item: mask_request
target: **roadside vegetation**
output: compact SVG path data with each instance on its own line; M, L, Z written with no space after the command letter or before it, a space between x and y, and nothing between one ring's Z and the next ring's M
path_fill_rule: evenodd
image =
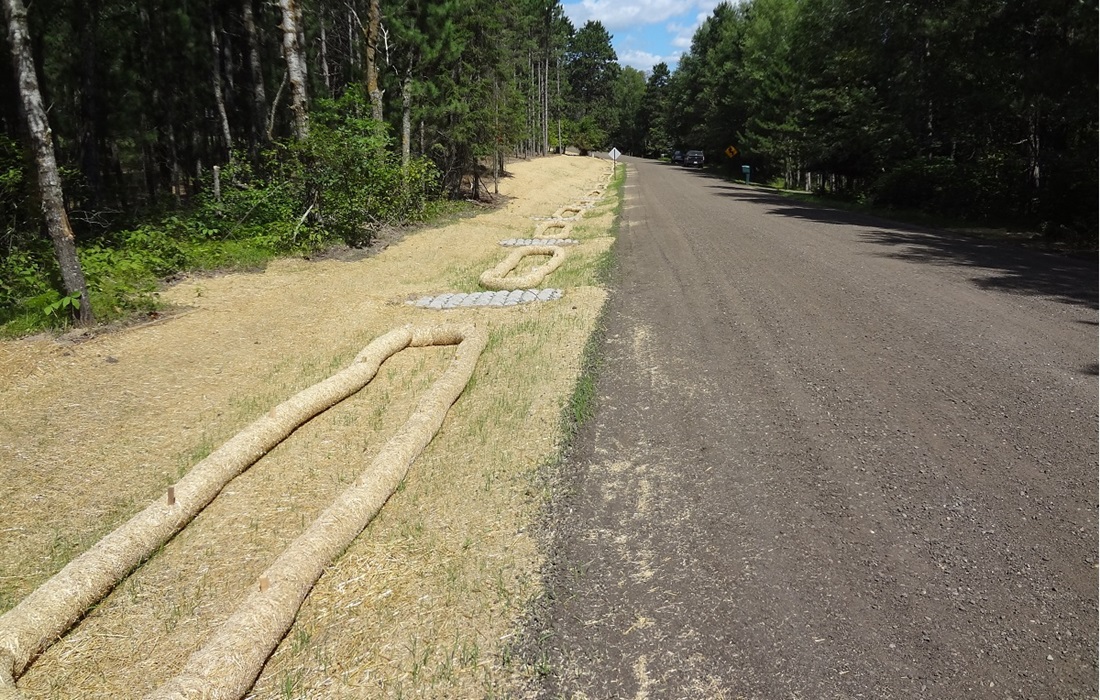
M131 227L104 230L81 247L80 255L95 318L108 322L140 313L155 313L161 308L158 293L162 280L182 272L260 268L273 257L290 254L308 254L331 245L367 246L379 228L428 220L448 209L439 196L439 172L428 159L414 159L404 166L391 155L384 130L369 118L367 105L352 93L338 100L318 103L310 135L300 142L277 143L257 154L255 167L240 153L220 170L218 188L214 189L213 172L208 170L186 206L155 215ZM37 236L15 241L17 234L9 230L9 252L0 262L0 321L6 335L16 335L67 322L78 297L64 296L58 285L53 253L47 239Z
M1097 3L1013 3L997 0L871 4L848 0L753 0L720 3L702 23L676 67L660 62L647 72L619 64L609 31L597 20L573 27L559 0L447 0L417 4L399 0L250 0L182 5L128 1L2 0L7 30L0 35L0 127L0 337L156 312L158 282L180 271L256 267L275 256L308 252L336 243L365 247L382 227L426 220L449 201L490 199L509 159L576 149L581 153L615 146L627 154L657 157L678 150L703 149L709 167L736 178L747 165L755 182L773 182L845 203L972 225L1031 231L1058 249L1097 248Z
M737 179L748 165L754 182L778 182L785 188L819 194L836 203L850 203L940 220L1032 231L1060 247L1097 249L1097 3L1018 3L991 0L930 3L868 3L855 0L749 0L720 3L694 34L691 46L673 70L661 62L646 76L643 90L621 121L634 126L615 142L621 151L654 157L691 148L703 149L711 167Z
M825 190L811 190L788 189L782 178L773 178L769 183L749 182L752 187L770 190L783 197L798 203L867 215L922 227L933 228L953 236L990 240L1045 251L1077 256L1096 254L1098 240L1076 235L1060 235L1045 233L1035 226L1020 222L996 224L988 221L982 222L934 210L911 207L895 207L881 204L868 197L853 197ZM743 175L728 174L724 167L713 167L710 172L721 175L727 181L744 183Z
M0 177L0 337L121 319L158 311L157 285L181 271L258 267L275 256L307 253L336 244L366 247L382 228L429 220L455 202L488 200L497 187L508 159L601 147L609 135L603 125L611 105L610 78L617 66L609 35L597 22L574 29L558 0L511 1L467 0L415 3L392 0L243 0L185 5L101 0L90 5L72 0L2 0L6 29L0 37Z

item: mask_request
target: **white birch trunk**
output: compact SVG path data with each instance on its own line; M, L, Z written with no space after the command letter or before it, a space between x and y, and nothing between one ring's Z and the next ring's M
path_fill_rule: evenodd
M325 14L322 7L320 17L320 39L321 63L322 73L326 90L330 97L332 94L332 88L330 71L328 62L327 47L327 37L325 19Z
M94 322L85 280L76 250L75 239L65 206L60 177L53 149L51 130L41 96L31 50L26 10L22 0L3 0L13 64L16 69L19 95L32 143L42 210L58 261L66 295L70 297L79 295L79 305L76 310L75 319L80 325L88 325Z
M288 80L291 90L291 107L294 117L295 137L299 140L305 140L309 134L307 87L307 68L303 50L299 38L301 31L301 18L300 9L296 0L277 0L282 13L283 52L287 67Z

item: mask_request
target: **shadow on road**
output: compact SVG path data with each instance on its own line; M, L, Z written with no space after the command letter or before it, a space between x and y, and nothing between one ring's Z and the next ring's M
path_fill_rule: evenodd
M1090 262L1083 259L1021 248L1002 243L959 238L948 233L924 231L875 230L861 234L863 240L894 249L886 255L895 259L967 267L986 272L970 278L980 288L1013 293L1053 297L1067 303L1081 305L1096 309L1098 305L1097 267L1095 258Z
M862 228L858 233L862 241L884 247L883 256L906 261L969 268L975 273L970 280L980 288L1011 293L1052 297L1065 303L1098 308L1097 253L1081 256L1071 256L1037 250L1009 242L971 238L961 234L894 222L870 215L797 203L778 194L729 183L710 175L715 182L706 186L721 195L772 207L769 214L828 224Z

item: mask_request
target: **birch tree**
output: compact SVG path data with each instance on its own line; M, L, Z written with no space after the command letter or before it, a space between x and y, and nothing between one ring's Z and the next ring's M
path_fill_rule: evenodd
M301 12L297 0L279 0L279 6L282 12L282 21L281 28L283 36L282 46L291 93L291 107L294 117L294 127L295 135L298 140L305 140L308 136L309 130L307 101L307 66L302 45L299 39L302 32Z
M52 240L67 298L79 298L74 316L79 325L90 325L94 320L85 279L77 254L75 240L65 205L60 177L54 153L50 126L42 100L31 50L26 10L22 0L3 0L13 64L15 69L19 95L29 134L36 166L39 195L48 233Z

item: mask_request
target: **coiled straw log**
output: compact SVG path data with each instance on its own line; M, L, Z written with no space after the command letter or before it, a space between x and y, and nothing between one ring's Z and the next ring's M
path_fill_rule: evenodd
M479 284L487 289L495 290L514 289L524 289L539 286L546 276L558 268L564 261L566 254L565 249L558 246L526 246L515 249L505 258L493 268L483 273L479 279ZM552 256L550 260L523 275L507 277L523 258L532 255Z

